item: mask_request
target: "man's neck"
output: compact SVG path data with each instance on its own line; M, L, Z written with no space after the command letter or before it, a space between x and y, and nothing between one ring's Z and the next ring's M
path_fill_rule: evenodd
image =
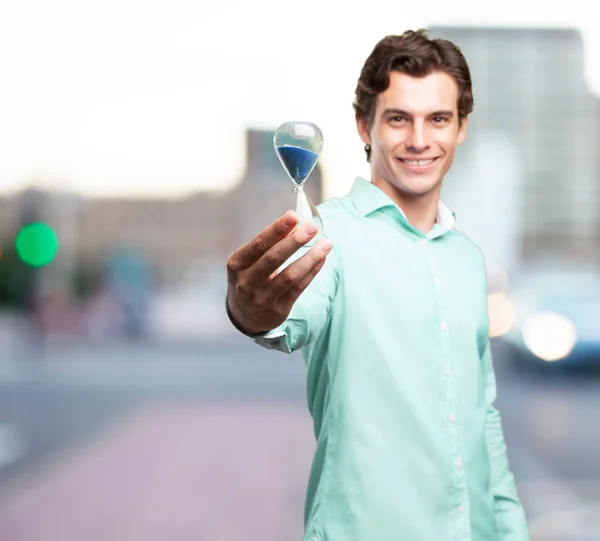
M424 233L428 233L434 227L438 213L438 206L440 190L438 189L422 196L413 196L400 191L388 183L384 181L373 180L373 184L379 188L391 198L404 213L407 219L412 226Z

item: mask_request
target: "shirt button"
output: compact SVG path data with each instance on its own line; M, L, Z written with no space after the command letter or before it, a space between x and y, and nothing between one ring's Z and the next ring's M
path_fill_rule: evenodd
M458 509L459 513L464 514L465 512L465 507L462 505L458 507Z
M450 368L446 368L445 373L447 377L451 376L452 372Z
M423 245L427 244L428 240L427 238L421 238L420 241L421 244Z
M434 284L440 286L442 282L440 278L434 278Z
M452 423L456 422L455 421L455 416L454 414L450 414L449 417L449 421Z
M441 324L441 328L444 330L447 330L447 324L446 322L442 322Z
M457 459L455 463L455 464L457 468L461 468L462 467L462 463L461 459Z

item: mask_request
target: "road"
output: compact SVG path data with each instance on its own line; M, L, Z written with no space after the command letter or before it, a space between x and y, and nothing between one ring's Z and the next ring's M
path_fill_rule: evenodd
M242 338L200 344L100 344L93 346L58 344L13 363L0 363L0 539L15 541L121 541L242 540L254 531L265 541L293 541L301 538L304 489L313 447L312 427L305 406L303 358L267 351ZM498 406L501 411L511 464L529 521L533 541L600 541L600 421L600 379L546 378L521 377L509 369L503 344L494 340L493 349L499 388Z

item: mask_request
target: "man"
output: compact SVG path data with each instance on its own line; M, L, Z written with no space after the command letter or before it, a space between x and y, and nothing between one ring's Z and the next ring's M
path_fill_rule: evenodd
M489 345L485 265L480 249L454 229L454 213L439 199L443 178L451 166L457 146L465 140L469 115L473 107L470 71L462 53L450 41L429 39L425 30L387 37L380 41L364 64L356 91L355 107L357 127L370 163L371 181L358 178L347 196L326 201L319 207L327 236L298 259L297 252L316 232L309 227L295 228L297 217L290 211L229 257L227 308L232 324L263 346L290 352L301 348L307 365L307 397L317 440L305 506L305 541L529 541L525 516L509 469L500 417L495 407L496 385ZM294 262L277 273L287 259Z

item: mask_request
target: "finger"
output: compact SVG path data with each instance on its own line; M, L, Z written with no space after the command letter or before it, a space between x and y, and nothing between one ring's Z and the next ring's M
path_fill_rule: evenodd
M250 284L254 285L258 284L262 285L266 283L275 272L286 262L293 256L297 254L298 250L304 247L306 243L316 235L318 231L317 225L313 222L307 222L301 227L297 227L292 234L281 240L269 249L247 272L246 278Z
M332 246L331 242L327 239L323 239L317 243L304 255L292 263L273 278L268 286L268 297L275 301L291 289L302 283L306 276L310 274L317 265L324 261Z
M326 261L326 257L319 261L299 280L281 296L277 299L277 303L281 308L287 312L291 311L294 304L298 298L306 289L322 269Z
M235 271L243 270L253 265L257 261L276 243L287 236L298 223L298 219L294 211L288 211L267 227L263 229L260 233L247 243L236 250L230 257L228 263L228 270Z

